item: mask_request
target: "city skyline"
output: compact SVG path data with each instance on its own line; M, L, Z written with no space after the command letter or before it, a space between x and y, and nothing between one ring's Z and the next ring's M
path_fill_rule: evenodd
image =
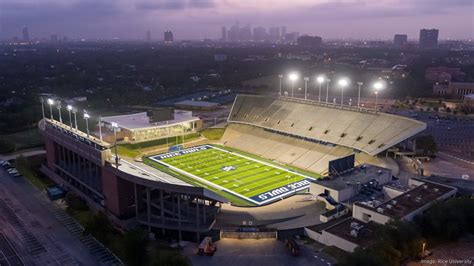
M375 1L317 1L310 3L306 1L294 1L290 4L284 1L254 2L206 0L154 1L131 0L127 1L119 1L103 0L99 1L83 0L68 1L48 0L40 4L32 0L3 0L0 4L0 39L8 39L16 36L21 37L21 29L26 25L29 29L31 38L47 38L53 34L75 38L108 39L114 38L129 39L143 39L143 32L149 30L157 36L169 29L176 33L176 39L201 39L205 38L218 39L221 35L221 27L233 25L237 20L243 25L251 24L252 28L261 27L287 26L290 30L305 34L321 36L326 39L392 39L395 33L407 34L410 40L418 39L419 30L423 28L435 28L440 30L439 39L472 39L474 35L473 1L467 0L445 1L397 1L393 0Z

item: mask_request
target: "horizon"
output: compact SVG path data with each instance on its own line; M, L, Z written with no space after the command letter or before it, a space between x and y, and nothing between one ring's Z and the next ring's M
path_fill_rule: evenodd
M415 1L403 0L399 1L395 0L311 1L298 0L291 3L282 0L257 2L229 0L161 0L157 1L135 0L102 0L95 2L91 0L46 0L40 4L34 0L3 0L0 4L0 39L10 39L21 34L22 27L27 25L31 38L43 39L55 34L74 39L106 39L143 40L148 29L152 32L152 39L160 40L165 30L172 30L176 40L219 39L222 25L229 28L238 21L243 25L250 24L252 28L261 26L266 28L286 26L288 32L298 32L302 35L316 35L328 39L347 39L370 40L392 39L394 34L407 34L410 41L418 39L420 28L435 28L440 30L439 40L472 40L474 36L474 3L470 0L441 1L419 0Z

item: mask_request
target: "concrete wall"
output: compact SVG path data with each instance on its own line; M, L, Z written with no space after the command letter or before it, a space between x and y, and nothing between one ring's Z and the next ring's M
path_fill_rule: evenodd
M325 245L330 246L335 246L341 249L351 253L359 246L356 244L351 242L332 234L325 231L324 230L320 233L311 230L307 228L305 228L305 235L314 240Z
M354 204L352 210L353 214L353 218L357 219L363 222L366 222L373 221L380 224L384 224L388 222L391 218L381 213L376 212L375 210L371 210L367 208Z

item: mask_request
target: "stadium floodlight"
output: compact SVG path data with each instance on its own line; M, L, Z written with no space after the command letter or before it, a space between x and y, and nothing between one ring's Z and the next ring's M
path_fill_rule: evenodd
M72 123L71 112L73 108L71 105L67 105L66 109L68 110L69 115L70 129L72 129Z
M294 84L296 80L298 80L299 77L298 74L293 72L289 74L289 78L291 83L291 96L293 99L294 95Z
M344 96L343 91L344 93L344 87L346 87L349 83L349 81L347 79L343 78L339 80L338 83L341 88L341 109L343 106L343 101L344 97L342 96Z
M57 101L57 107L59 115L59 119L60 123L62 123L62 119L61 110L62 106L60 101Z
M326 86L327 84L326 89L326 106L328 106L328 98L329 84L331 81L332 80L328 79L327 78L326 83L327 81Z
M89 137L89 136L90 132L89 134L88 120L90 117L90 116L85 110L84 113L84 118L86 122L86 127L87 137Z
M324 84L325 78L325 77L321 75L319 76L318 76L316 80L317 80L317 82L319 85L319 96L318 101L321 102L321 87L323 82Z
M309 77L304 77L305 85L305 92L304 99L307 100L307 84L309 80Z
M47 103L49 104L50 110L50 115L52 120L54 120L52 109L52 105L54 104L54 100L52 99L47 99Z
M279 96L283 95L282 94L282 83L283 75L281 74L278 75L279 79Z
M118 168L119 164L119 160L117 146L117 135L118 123L114 122L111 122L111 125L113 129L114 135L114 139L115 145L114 143L115 154L115 158L116 168Z
M357 82L358 86L358 97L357 106L360 110L360 103L361 91L361 87L363 84L363 82Z
M384 83L382 81L379 81L375 82L373 86L375 90L374 92L375 96L375 104L374 109L376 114L378 111L378 102L377 104L379 90L380 90L384 88Z

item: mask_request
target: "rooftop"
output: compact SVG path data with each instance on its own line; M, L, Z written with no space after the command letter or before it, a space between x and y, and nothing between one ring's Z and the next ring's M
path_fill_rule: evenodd
M154 123L150 123L146 112L124 115L112 116L106 117L102 117L102 121L107 123L111 123L113 122L117 123L119 127L131 130L142 129L153 127L164 127L170 125L199 120L199 117L193 117L191 112L187 111L179 110L174 110L174 120L165 121Z
M326 187L331 188L337 190L342 190L352 185L360 184L364 184L369 182L373 180L379 180L379 177L391 171L391 170L373 165L364 165L364 167L360 166L357 167L353 170L331 178L330 179L314 181L317 183Z
M373 222L364 223L356 219L353 218L349 218L331 227L325 229L324 231L330 233L360 246L366 246L370 244L375 238L375 234L377 229L377 223ZM352 235L350 231L356 231L358 235Z
M414 179L423 183L402 194L380 204L376 206L372 207L363 202L354 203L360 206L375 211L382 209L384 215L397 219L400 219L420 208L435 201L443 195L457 189L447 186L420 179Z
M198 101L188 100L184 100L175 103L176 106L184 106L201 107L215 107L220 105L217 103L205 101Z

